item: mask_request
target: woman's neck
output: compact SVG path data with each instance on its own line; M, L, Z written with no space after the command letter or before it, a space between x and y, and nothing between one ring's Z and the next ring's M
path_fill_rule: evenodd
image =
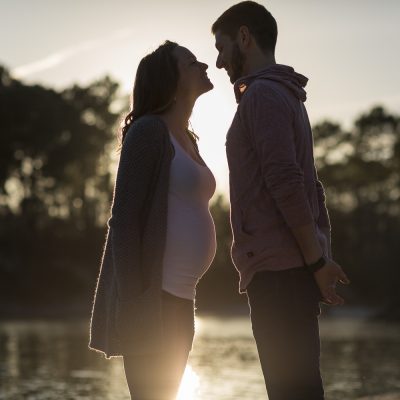
M172 106L166 111L160 115L169 128L170 132L179 137L185 136L188 126L188 122L193 110L194 102L186 101L182 101L176 100Z

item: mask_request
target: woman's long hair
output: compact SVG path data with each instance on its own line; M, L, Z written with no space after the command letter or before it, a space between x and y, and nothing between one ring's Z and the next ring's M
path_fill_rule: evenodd
M159 114L165 111L174 103L179 79L179 72L177 60L172 53L178 46L178 44L167 40L154 51L143 58L140 62L137 70L133 89L132 104L131 110L124 119L120 134L120 142L121 146L132 123L137 119L146 114ZM188 129L188 133L197 148L196 140L197 136Z

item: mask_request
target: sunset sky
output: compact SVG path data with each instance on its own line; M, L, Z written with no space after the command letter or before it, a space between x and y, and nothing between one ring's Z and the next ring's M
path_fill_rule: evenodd
M167 38L188 47L200 60L209 64L209 76L216 87L213 91L201 97L196 105L191 121L195 132L201 137L199 145L204 158L216 175L219 191L227 191L227 168L225 158L225 135L236 107L231 84L225 72L215 68L216 52L210 28L215 19L227 8L236 2L225 0L173 1L151 0L146 1L130 0L0 0L0 63L8 68L14 76L28 83L37 83L60 89L75 83L86 84L107 74L121 83L121 94L128 93L131 89L136 68L140 59ZM279 32L276 56L278 63L290 65L309 78L307 106L312 125L327 117L347 125L361 112L366 111L373 105L382 104L395 113L400 110L400 23L400 0L271 0L262 2L277 19Z

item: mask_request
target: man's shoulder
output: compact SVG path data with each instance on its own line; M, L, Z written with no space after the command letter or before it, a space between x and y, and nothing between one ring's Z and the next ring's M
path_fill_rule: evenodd
M267 79L257 79L252 82L243 94L239 104L239 112L245 112L256 109L263 109L266 107L276 109L289 111L290 109L288 102L282 89L282 85L278 82Z
M245 91L242 97L241 102L246 102L257 101L257 99L261 99L262 101L273 102L279 101L283 94L281 84L272 80L268 79L261 79L261 78L253 81L248 87Z

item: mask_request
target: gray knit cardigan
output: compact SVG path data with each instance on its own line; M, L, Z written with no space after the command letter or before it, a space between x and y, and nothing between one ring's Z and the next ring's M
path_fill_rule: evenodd
M154 115L141 117L132 124L128 131L122 146L106 239L92 312L89 348L104 353L106 358L125 355L147 354L158 351L162 343L162 312L161 303L162 281L162 264L166 235L169 177L170 167L174 152L166 126L162 119Z

